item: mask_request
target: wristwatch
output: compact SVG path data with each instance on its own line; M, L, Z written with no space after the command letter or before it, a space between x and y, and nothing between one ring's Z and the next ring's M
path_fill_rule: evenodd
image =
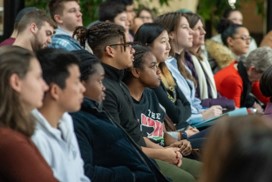
M182 131L181 134L182 139L187 139L188 137L187 133L184 131Z

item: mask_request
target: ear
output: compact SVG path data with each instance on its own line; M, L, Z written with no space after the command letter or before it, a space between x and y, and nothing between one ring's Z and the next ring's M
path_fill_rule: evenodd
M61 15L56 14L55 16L54 14L54 19L58 24L62 24L63 22Z
M81 82L84 87L86 88L86 84L87 84L85 80L82 80Z
M53 83L53 85L52 83L49 87L49 90L48 91L51 97L52 98L54 99L52 100L58 100L60 96L61 93L62 95L61 90L61 88L57 85Z
M10 77L9 82L10 85L12 89L13 89L18 92L21 92L22 88L22 84L21 80L17 74L13 73Z
M31 23L30 26L30 30L32 33L36 33L38 30L38 28L36 24L35 23Z
M255 69L256 71L255 66L251 66L247 69L250 71L255 71Z
M105 51L107 55L107 56L111 57L115 57L115 51L112 47L108 46L105 47Z
M226 41L230 48L231 47L233 46L233 38L229 37L228 37Z
M131 72L132 74L135 78L139 78L140 76L140 71L136 68L131 68Z
M247 70L247 73L249 77L254 73L255 69L255 67L254 66L250 66Z
M169 35L169 39L172 40L174 39L174 32L173 31L168 34Z

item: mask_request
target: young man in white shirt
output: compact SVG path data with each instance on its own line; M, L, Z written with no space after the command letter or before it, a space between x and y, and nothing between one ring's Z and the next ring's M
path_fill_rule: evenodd
M79 110L83 99L83 93L85 89L80 80L79 62L77 57L67 51L51 48L47 48L37 52L37 57L41 65L43 72L43 77L50 89L45 94L42 107L32 112L37 121L37 125L36 130L32 138L33 141L42 154L45 159L51 167L55 176L59 181L72 182L78 181L83 182L87 182L90 180L84 175L83 164L75 134L71 117L67 112L74 112Z

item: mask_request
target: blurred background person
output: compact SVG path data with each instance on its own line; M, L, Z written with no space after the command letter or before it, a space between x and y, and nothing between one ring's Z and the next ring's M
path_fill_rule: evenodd
M271 121L266 119L265 117L255 116L251 116L232 118L227 117L221 120L212 128L203 152L203 167L199 182L244 182L248 181L253 182L269 182L272 180L272 176L270 168L272 164L272 130ZM216 150L216 156L214 153Z

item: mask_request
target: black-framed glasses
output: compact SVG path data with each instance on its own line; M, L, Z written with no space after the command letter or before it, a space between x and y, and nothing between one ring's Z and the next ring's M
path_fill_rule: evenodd
M136 43L132 42L128 42L124 43L119 43L107 45L111 47L116 46L123 46L125 51L126 51L126 48L128 48L132 49L132 46Z
M252 37L248 36L250 37L246 36L242 36L238 37L232 37L235 39L240 39L244 41L248 41L251 42L252 41Z

